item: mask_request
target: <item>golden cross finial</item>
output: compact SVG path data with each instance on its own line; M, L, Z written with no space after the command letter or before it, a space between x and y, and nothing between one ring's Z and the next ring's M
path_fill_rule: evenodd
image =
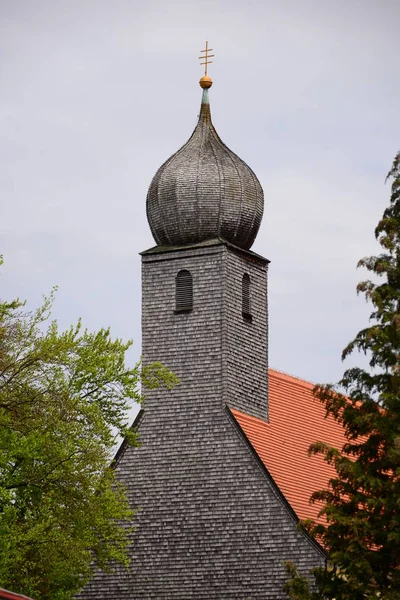
M213 51L213 49L208 49L208 41L206 41L206 47L205 49L200 51L201 53L205 53L205 55L198 58L202 60L206 61L199 64L205 65L205 76L209 75L208 74L208 64L210 64L214 61L207 60L215 56L208 53Z
M214 50L208 47L208 41L206 41L206 49L199 51L202 53L206 53L198 58L204 62L199 63L205 66L205 74L200 80L200 86L203 88L207 88L211 87L212 83L211 79L208 75L208 65L214 62L209 59L214 57L214 54L208 54Z

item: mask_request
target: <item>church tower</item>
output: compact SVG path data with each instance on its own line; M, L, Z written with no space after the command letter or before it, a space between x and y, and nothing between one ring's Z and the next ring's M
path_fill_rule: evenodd
M236 411L267 424L268 420L267 361L267 260L250 250L261 224L264 202L262 187L253 171L223 143L212 124L208 90L212 82L207 75L199 81L203 89L199 121L189 141L160 167L153 178L147 196L147 218L157 246L142 253L142 314L143 364L160 361L181 379L173 391L162 388L147 391L143 409L136 422L141 444L138 449L123 445L118 455L116 468L119 480L126 486L131 507L138 507L131 542L129 571L120 566L111 574L99 572L78 597L84 599L155 600L265 600L286 598L283 587L286 578L284 562L291 559L303 573L323 561L323 553L297 526L298 519L255 452L234 415Z
M266 420L268 416L267 391L267 260L249 251L261 223L264 201L261 185L252 170L222 142L212 123L208 90L204 87L198 123L189 141L160 167L152 180L147 197L147 217L157 246L142 254L142 323L144 364L159 360L180 377L181 383L172 395L178 407L190 415L200 410L210 412L215 404L232 407ZM150 394L146 403L147 408L157 410L164 392L160 390ZM201 85L211 85L211 81L201 79Z

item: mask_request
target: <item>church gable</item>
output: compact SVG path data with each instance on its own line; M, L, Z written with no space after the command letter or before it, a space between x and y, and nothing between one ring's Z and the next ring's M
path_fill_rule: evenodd
M80 597L87 600L117 597L121 600L132 598L163 598L246 599L285 598L283 587L286 577L283 561L292 560L305 572L325 560L322 551L303 533L297 529L297 521L271 480L255 458L226 410L216 402L211 413L205 414L200 411L179 416L170 412L167 393L157 414L145 411L138 430L142 444L139 448L125 447L117 465L118 479L128 487L131 505L139 507L130 550L131 565L129 571L119 566L114 574L98 573Z

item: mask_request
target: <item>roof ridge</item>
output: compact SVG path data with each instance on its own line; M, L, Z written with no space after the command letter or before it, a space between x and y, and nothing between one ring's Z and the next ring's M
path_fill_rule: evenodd
M268 368L268 373L290 381L295 384L304 386L305 383L307 387L315 388L316 383L299 377L290 373L285 372L271 367Z

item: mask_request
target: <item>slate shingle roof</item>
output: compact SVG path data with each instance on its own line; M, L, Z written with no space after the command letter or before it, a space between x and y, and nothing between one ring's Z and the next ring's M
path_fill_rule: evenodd
M308 448L312 442L322 441L340 449L345 441L342 426L334 421L332 417L325 418L325 410L322 404L312 396L313 384L269 368L269 423L235 410L232 412L245 435L296 514L300 519L311 518L318 520L318 513L322 505L309 503L310 496L315 491L326 488L328 481L335 473L334 469L324 461L321 456L308 456Z

